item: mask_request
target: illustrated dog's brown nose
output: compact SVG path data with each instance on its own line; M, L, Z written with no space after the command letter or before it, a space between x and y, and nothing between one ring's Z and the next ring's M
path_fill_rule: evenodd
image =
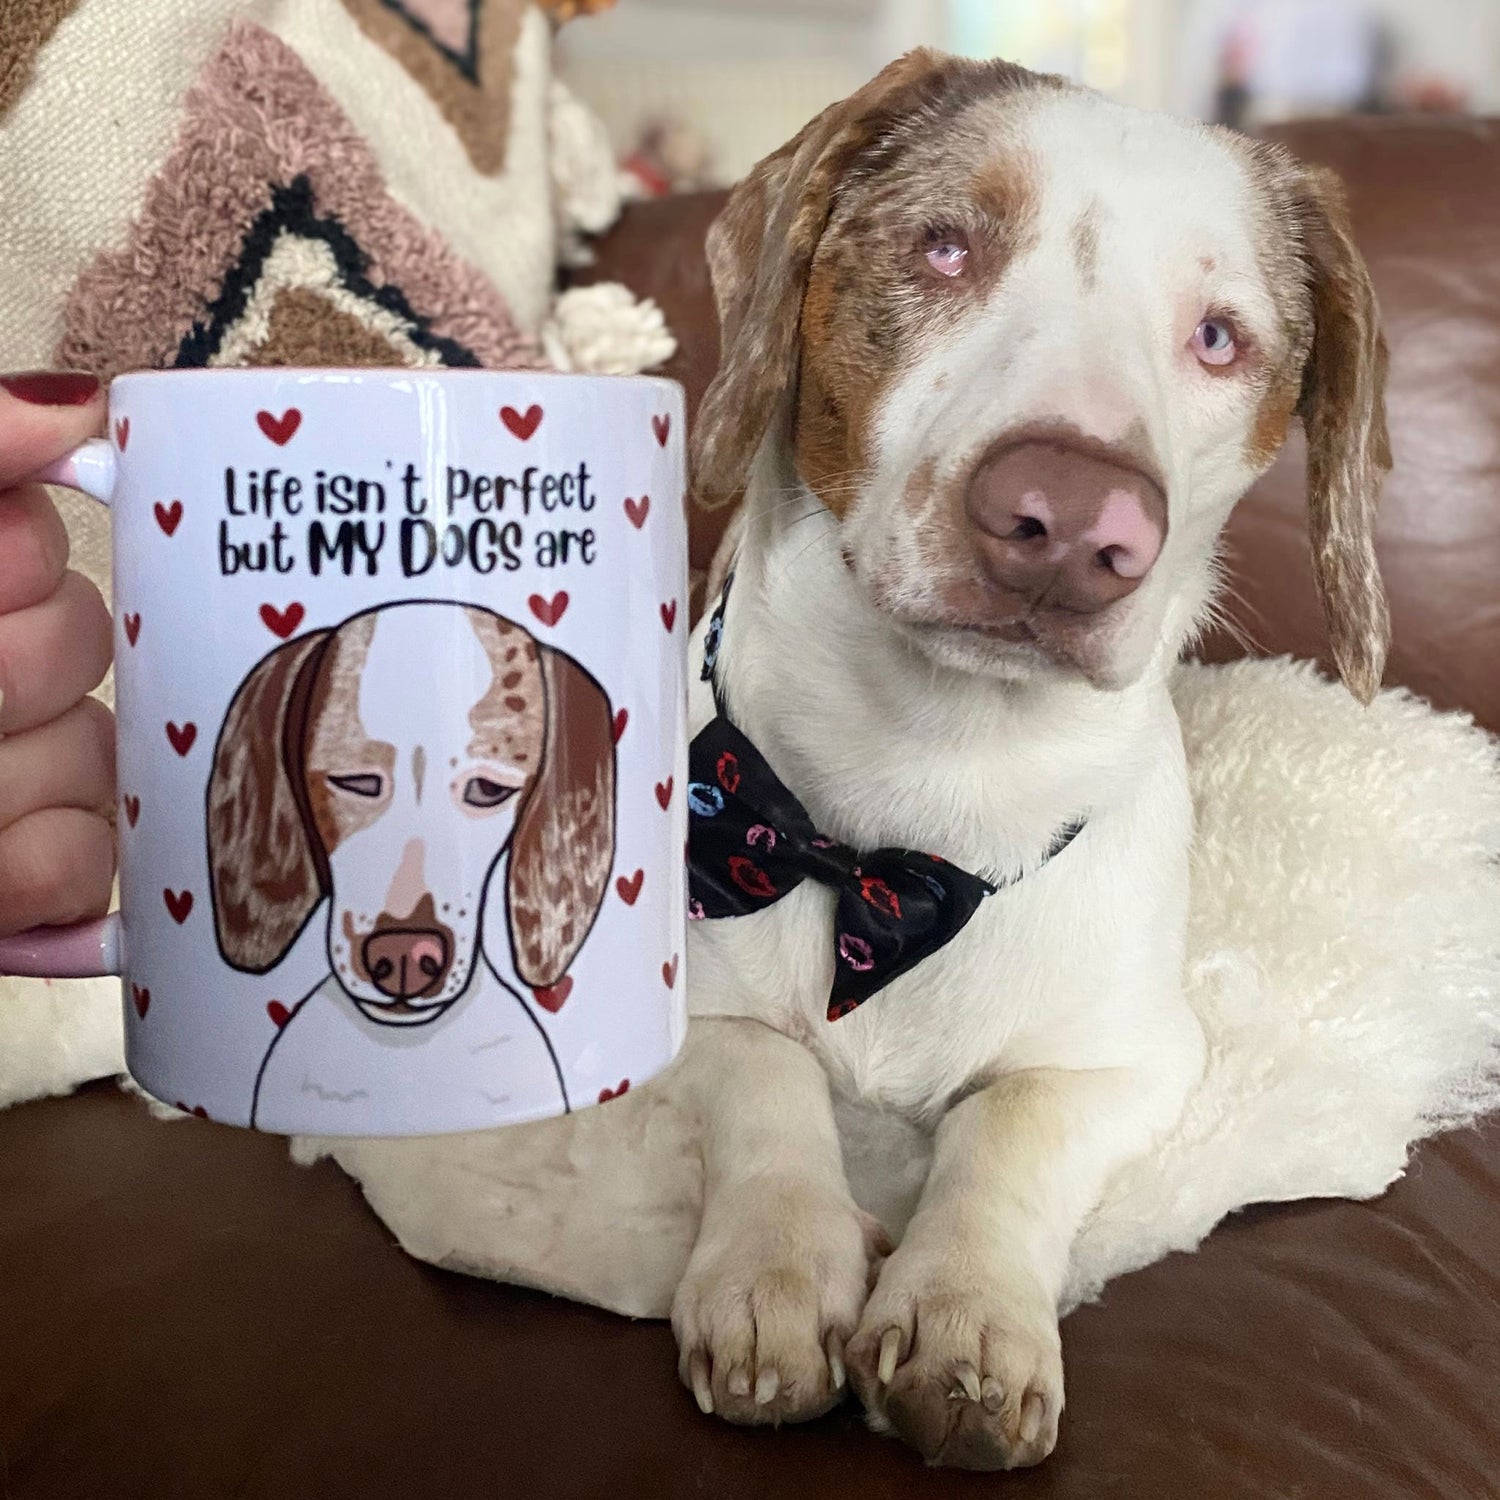
M1091 614L1132 593L1149 573L1161 551L1167 528L1167 505L1159 486L1135 467L1051 441L1032 440L1002 449L976 470L967 489L966 510L976 530L976 553L990 581L1036 608Z
M384 994L398 1000L408 1000L421 997L440 987L448 971L451 954L445 934L429 929L391 929L374 933L364 940L362 954L364 965L376 987Z

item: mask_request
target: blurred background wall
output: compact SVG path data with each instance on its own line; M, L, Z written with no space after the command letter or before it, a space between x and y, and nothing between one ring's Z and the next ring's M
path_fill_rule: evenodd
M1060 72L1132 103L1245 125L1279 117L1359 110L1500 112L1500 0L618 0L586 25L565 28L560 39L563 78L605 119L636 191L647 193L731 182L829 102L847 94L885 62L910 46L926 43L974 56L1004 55L1036 68Z

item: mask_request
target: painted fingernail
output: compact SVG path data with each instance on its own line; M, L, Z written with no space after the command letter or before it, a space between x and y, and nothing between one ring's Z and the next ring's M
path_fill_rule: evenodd
M0 376L0 387L15 398L30 404L61 407L86 405L100 390L100 382L96 376L78 372L32 371Z

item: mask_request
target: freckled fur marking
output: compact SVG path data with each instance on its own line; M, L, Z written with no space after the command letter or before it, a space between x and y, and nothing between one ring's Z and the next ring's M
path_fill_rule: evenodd
M523 654L519 647L503 643L514 628L501 629L505 623L495 616L475 610L466 610L469 622L490 660L493 674L490 686L468 714L474 736L467 749L474 758L499 757L517 764L532 763L540 752L544 735L542 674L533 649ZM506 687L525 683L525 693L506 692ZM506 671L505 663L515 663L514 669Z
M544 987L560 980L595 919L613 865L615 836L615 759L612 707L599 684L569 657L551 650L546 655L536 700L545 704L545 737L535 780L527 791L513 837L508 878L512 945L518 971L527 984Z

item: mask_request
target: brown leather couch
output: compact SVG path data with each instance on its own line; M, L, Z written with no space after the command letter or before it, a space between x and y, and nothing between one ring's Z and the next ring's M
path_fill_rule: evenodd
M1319 1202L1250 1210L1224 1226L1199 1250L1122 1279L1064 1323L1069 1399L1059 1451L1040 1470L1006 1477L927 1472L908 1450L867 1433L852 1407L804 1428L743 1432L701 1415L676 1380L671 1331L439 1271L407 1259L333 1166L293 1167L283 1142L205 1123L160 1123L110 1084L0 1114L0 1495L9 1500L338 1497L649 1497L1018 1495L1086 1500L1233 1500L1237 1497L1472 1500L1500 1496L1500 1132L1443 1137L1420 1149L1405 1179L1374 1203ZM1390 679L1500 727L1500 125L1375 120L1301 127L1286 134L1306 156L1338 167L1351 183L1358 231L1383 302L1392 349L1391 420L1397 467L1386 490L1381 549L1397 630ZM1241 619L1264 650L1318 654L1323 638L1306 565L1299 452L1291 451L1241 508L1233 528ZM699 396L717 352L700 245L720 198L709 195L634 208L605 244L595 272L658 296L684 346L672 370ZM694 561L708 562L712 525L699 517Z

